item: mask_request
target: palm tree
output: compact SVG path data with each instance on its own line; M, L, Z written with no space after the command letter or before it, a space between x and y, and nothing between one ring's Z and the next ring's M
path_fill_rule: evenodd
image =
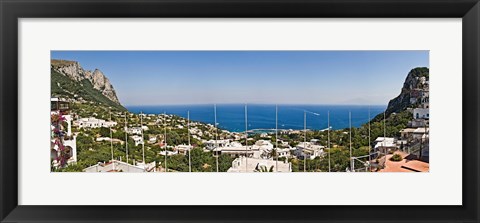
M278 160L277 153L276 149L277 151L277 148L276 148L272 149L272 151L270 152L270 156L275 159L276 159L277 162Z
M275 172L273 171L274 167L273 164L268 170L266 166L257 166L255 170L257 172Z

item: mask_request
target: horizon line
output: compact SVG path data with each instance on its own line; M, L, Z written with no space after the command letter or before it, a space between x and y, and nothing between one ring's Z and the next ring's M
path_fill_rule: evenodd
M144 105L138 104L123 105L121 106L128 107L139 107L143 106L144 107L165 106L192 106L213 105L274 105L272 106L279 105L277 106L284 105L295 105L299 106L304 105L312 105L333 106L383 106L387 107L389 105L379 104L332 104L324 103L326 104L318 103L311 103L313 104L305 103L277 103L279 104L273 103L186 103L184 104L148 104Z

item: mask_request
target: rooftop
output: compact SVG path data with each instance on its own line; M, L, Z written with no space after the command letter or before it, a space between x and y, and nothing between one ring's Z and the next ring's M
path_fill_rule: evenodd
M99 163L95 165L88 167L83 170L85 172L150 172L152 165L154 168L155 164L154 163L141 166L137 166L124 162L116 160L114 160L107 163Z
M291 164L280 161L276 162L275 160L270 160L254 158L239 157L235 159L232 163L232 167L229 168L227 172L238 172L236 173L244 172L242 173L249 172L249 173L256 172L260 172L262 171L258 171L262 168L262 166L266 168L267 172L273 165L273 173L274 171L275 173L278 168L278 172L291 172Z
M398 154L402 156L402 161L396 162L390 160L390 159L393 155L393 154L387 155L387 163L386 168L380 170L380 172L429 172L429 163L413 159L410 158L409 154L400 151L396 151L394 154Z

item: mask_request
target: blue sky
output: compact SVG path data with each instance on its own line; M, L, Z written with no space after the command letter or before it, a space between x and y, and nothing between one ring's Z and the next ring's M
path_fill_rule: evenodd
M341 104L386 105L390 99L397 96L409 71L416 67L429 67L429 51L424 51L51 51L51 58L78 61L85 70L99 69L109 78L116 91L120 101L124 105L202 104L223 103L260 103L283 104Z

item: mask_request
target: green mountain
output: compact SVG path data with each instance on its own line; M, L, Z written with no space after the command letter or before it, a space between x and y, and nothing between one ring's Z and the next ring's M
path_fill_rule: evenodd
M93 72L83 70L78 62L61 60L52 60L51 69L51 97L62 97L75 100L81 103L93 103L107 107L112 107L112 109L122 111L127 111L120 103L112 86L106 77L98 69Z

